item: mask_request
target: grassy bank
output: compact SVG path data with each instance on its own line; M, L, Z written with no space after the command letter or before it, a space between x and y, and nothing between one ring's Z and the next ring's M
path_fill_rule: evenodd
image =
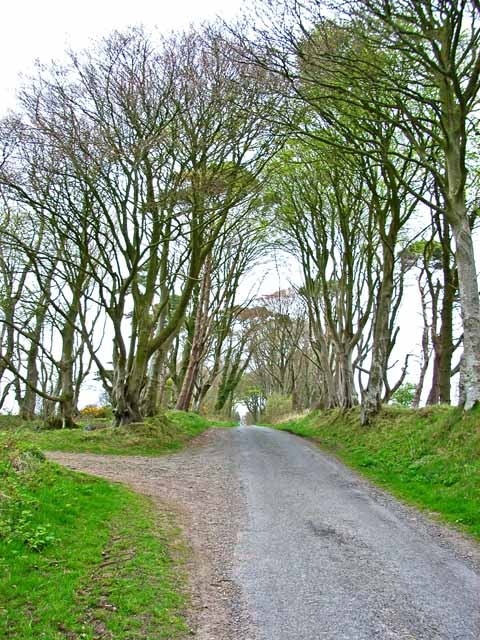
M428 510L436 512L447 521L459 526L480 539L480 407L466 413L455 408L439 406L415 410L389 407L385 408L369 427L360 427L357 409L343 414L338 411L319 413L315 412L299 419L276 425L277 428L310 438L399 497Z
M190 440L212 426L233 426L233 422L212 421L197 414L177 411L169 411L162 415L147 419L142 423L116 428L111 427L109 419L83 420L77 429L66 429L45 430L39 422L27 423L15 417L0 416L0 432L13 434L18 438L25 440L43 450L51 450L105 454L142 455L160 455L178 450Z
M186 604L182 564L185 551L171 515L165 512L159 513L146 498L136 495L122 486L69 471L45 460L41 450L49 450L130 455L159 455L175 451L211 426L233 426L233 422L213 422L196 414L172 411L164 415L114 430L107 419L92 418L81 421L78 429L60 430L45 430L40 422L27 423L13 416L0 416L0 638L16 640L95 640L174 639L189 635L184 615Z
M122 640L147 637L153 639L183 637L186 627L182 612L185 606L182 581L178 573L178 534L168 515L159 516L147 500L118 485L65 470L44 460L39 450L8 436L0 438L0 638L16 640L62 639L87 640L98 638Z

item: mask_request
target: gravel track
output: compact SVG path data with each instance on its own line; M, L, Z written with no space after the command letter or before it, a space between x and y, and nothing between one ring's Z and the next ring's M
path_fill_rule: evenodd
M208 640L480 640L480 547L452 529L439 525L412 508L403 505L309 443L292 435L260 427L242 427L234 429L216 429L203 434L183 453L156 458L57 453L48 454L53 459L72 468L122 482L156 500L161 508L173 509L183 525L185 536L193 551L191 561L193 603L191 625L196 638Z

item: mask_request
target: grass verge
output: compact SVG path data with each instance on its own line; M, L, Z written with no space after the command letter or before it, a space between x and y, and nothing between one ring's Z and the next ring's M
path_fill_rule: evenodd
M275 425L275 428L285 430L311 439L397 496L422 508L438 513L443 519L460 527L480 540L480 406L466 413L456 408L441 406L416 410L386 407L369 427L360 427L358 409L347 412L333 411L323 413L315 412L299 419Z
M104 454L142 455L155 456L179 450L184 444L210 427L218 427L234 426L234 422L211 420L197 414L171 410L162 415L147 419L143 422L116 428L111 427L107 419L88 420L87 424L95 429L85 430L85 422L77 429L42 430L37 423L26 423L15 417L0 416L0 432L11 433L22 440L26 440L43 450L52 450Z
M167 514L158 515L150 502L119 485L68 471L45 460L39 450L9 437L0 439L0 637L6 640L95 640L121 640L173 638L183 637L187 629L183 613L185 606L182 577L178 575L179 535Z

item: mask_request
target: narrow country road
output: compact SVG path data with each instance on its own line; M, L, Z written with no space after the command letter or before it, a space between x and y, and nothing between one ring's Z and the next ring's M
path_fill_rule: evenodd
M180 454L158 458L100 456L56 453L50 457L71 467L125 482L165 504L177 504L184 518L185 533L196 553L195 580L192 588L197 597L192 625L200 640L476 640L480 640L480 547L447 527L443 527L377 489L312 444L285 433L258 427L244 427L211 431L201 437L198 443Z

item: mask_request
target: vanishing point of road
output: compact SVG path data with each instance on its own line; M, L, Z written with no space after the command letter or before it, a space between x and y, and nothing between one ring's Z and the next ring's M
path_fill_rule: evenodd
M52 454L55 459L72 467L125 482L160 501L179 502L184 513L187 538L213 569L199 567L203 585L198 586L199 596L196 637L205 640L401 640L480 640L480 546L448 528L441 526L386 494L310 443L289 434L261 427L241 427L233 429L211 430L200 443L179 454L161 458L98 456L82 454ZM225 610L219 612L213 601L218 600Z

